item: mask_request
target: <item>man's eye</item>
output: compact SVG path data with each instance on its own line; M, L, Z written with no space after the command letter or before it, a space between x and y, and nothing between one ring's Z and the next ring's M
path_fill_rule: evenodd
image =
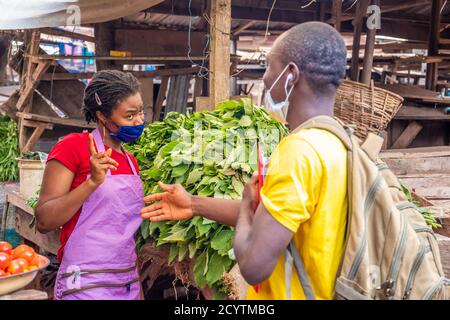
M134 115L132 114L128 115L127 118L128 120L132 120L134 117Z

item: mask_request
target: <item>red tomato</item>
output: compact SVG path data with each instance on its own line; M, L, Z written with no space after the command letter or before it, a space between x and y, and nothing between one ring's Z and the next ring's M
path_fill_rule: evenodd
M6 253L10 255L12 250L12 245L5 241L0 241L0 252L2 252Z
M33 261L37 254L31 251L24 251L23 254L22 252L18 258L25 259L28 263L29 265L33 264L31 262Z
M11 263L15 261L20 264L23 268L23 269L28 268L29 264L30 263L26 262L28 261L22 258L17 258L19 259L16 259L12 261L11 262Z
M22 254L27 251L33 252L34 254L34 249L26 245L20 245L14 249L12 253L13 258L15 259L19 259Z
M6 270L11 260L11 256L4 252L0 252L0 270Z
M7 273L8 272L11 274L18 274L23 272L24 270L23 266L17 261L16 260L12 260L7 269Z

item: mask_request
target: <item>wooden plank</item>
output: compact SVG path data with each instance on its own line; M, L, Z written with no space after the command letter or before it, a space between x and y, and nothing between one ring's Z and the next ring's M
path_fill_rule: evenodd
M210 97L205 97L201 96L203 97L197 97L196 100L195 105L196 103L196 112L206 111L211 110L211 106Z
M381 6L381 13L387 13L391 12L400 11L406 9L423 6L430 4L430 0L412 0L412 1L395 4L385 5ZM342 22L343 22L355 19L355 15L351 14L352 15L347 15L342 17Z
M157 77L178 75L187 74L194 74L199 73L200 67L191 67L187 68L183 68L163 69L151 71L125 71L131 73L138 78L153 78ZM92 72L86 72L84 73L59 73L51 74L49 73L42 76L42 81L70 80L87 79L91 78L95 74Z
M120 29L115 29L114 42L114 48L115 50L132 52L132 56L159 56L163 57L172 56L186 57L189 47L189 36L188 32L184 31L137 29ZM205 32L191 31L190 36L190 56L202 56L205 45L206 45L207 37Z
M174 111L181 113L186 113L186 108L187 102L188 92L190 85L190 76L186 75L177 75L179 76L174 76L170 78L170 82L169 89L167 95L165 114L169 112Z
M367 8L369 4L370 0L360 0L357 4L357 10L356 8L357 13L355 18L352 23L354 29L352 51L352 55L350 76L352 81L359 81L359 60L360 42L363 25L364 18L367 12Z
M434 147L410 148L406 149L386 150L381 152L380 155L383 159L393 159L400 158L398 159L415 158L429 158L446 157L450 157L450 146L438 146Z
M27 289L29 290L22 290L11 293L6 295L0 296L0 300L46 300L48 299L48 295L46 292L32 289Z
M56 55L35 55L30 58L36 63L41 60L87 60L91 59L98 60L105 60L129 62L131 61L135 62L144 61L191 61L189 60L199 61L203 59L203 56L191 56L190 60L189 57L185 56L140 56L126 57L104 56L92 56L74 55L70 56Z
M210 73L209 71L210 82L209 95L211 99L211 109L220 102L227 99L230 95L230 39L231 17L231 0L221 0L211 1L211 21L210 32L211 36L210 53Z
M39 29L41 33L50 35L66 37L91 42L95 42L95 37L86 35L80 33L72 32L67 30L55 28L41 28Z
M145 120L147 122L152 122L153 116L153 78L138 78L140 85L141 90L140 91L144 106L144 112L146 113Z
M432 0L432 4L430 21L431 21L429 36L429 40L428 55L431 56L439 54L440 25L441 20L441 16L442 0ZM436 88L437 79L438 75L438 63L427 63L426 84L426 88L434 91Z
M40 121L53 124L68 126L87 128L96 128L96 124L88 124L83 120L71 119L67 119L55 117L45 116L29 113L27 113L17 112L16 115L21 118L31 120Z
M255 20L250 20L244 23L233 31L233 36L235 37L253 25L258 21Z
M31 136L21 151L21 153L24 153L31 150L39 139L47 127L47 124L43 124L38 126L34 129L34 130Z
M159 121L161 112L162 111L163 103L165 99L169 81L169 77L166 76L162 78L160 87L155 105L154 110L153 121Z
M444 111L446 109L442 108L418 107L402 106L393 119L400 120L412 120L435 121L450 121L450 114L446 114Z
M19 208L25 212L29 214L33 215L34 213L33 209L27 205L26 200L22 198L22 197L18 191L7 191L6 196L6 198L7 202L14 206Z
M365 47L363 63L363 68L361 76L361 82L369 85L370 83L372 71L373 64L373 60L375 41L377 30L374 25L370 27L367 31ZM371 4L379 6L380 2L379 0L372 0Z
M422 129L423 127L420 123L416 121L413 121L409 123L409 124L398 138L392 145L392 149L401 148L405 148L409 146L418 134Z
M42 61L40 62L39 62L31 78L25 85L26 86L24 90L21 94L16 106L19 111L23 111L25 108L26 104L30 101L35 88L37 87L41 78L48 68L50 64L47 62Z
M437 234L436 237L438 241L439 248L441 261L444 273L447 278L450 278L450 238Z
M44 234L41 233L36 230L29 227L31 222L34 216L20 209L16 209L16 230L20 236L37 245L44 250L56 255L61 244L60 241L60 229Z
M44 123L30 120L24 119L22 119L22 122L24 126L28 127L32 127L36 128L40 126L45 126L45 129L52 130L53 128L53 124L48 123Z
M335 29L339 32L341 31L342 13L342 0L334 0L333 3L333 13L332 11L333 17L333 22Z
M414 189L416 193L421 195L425 197L430 200L439 199L439 200L450 199L450 175L446 174L422 174L418 175L398 176L401 181L409 188Z

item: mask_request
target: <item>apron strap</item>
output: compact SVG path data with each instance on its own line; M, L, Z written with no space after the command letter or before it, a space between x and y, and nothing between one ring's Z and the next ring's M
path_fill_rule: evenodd
M98 152L104 152L105 150L105 146L102 139L99 131L98 128L92 132L97 149ZM128 154L122 146L121 145L121 149L125 156L129 165L132 169L133 175L139 176L136 169L134 164L131 160ZM110 168L109 170L108 168L107 175L111 175Z

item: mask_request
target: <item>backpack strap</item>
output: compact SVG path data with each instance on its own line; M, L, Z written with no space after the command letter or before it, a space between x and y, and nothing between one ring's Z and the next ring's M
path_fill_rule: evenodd
M295 129L293 133L303 129L312 129L310 128L322 129L328 131L334 135L341 140L344 145L348 150L352 150L352 142L351 138L352 133L352 129L346 126L336 119L328 116L316 116L306 121Z
M380 136L373 133L368 133L366 140L361 144L361 149L363 149L369 157L371 160L375 162L378 158L384 141L383 137Z
M313 290L305 269L303 261L299 254L298 250L293 239L292 239L286 250L285 255L285 263L286 285L286 295L288 300L292 299L291 298L291 286L292 264L293 263L302 287L304 293L307 300L316 300L315 294Z

